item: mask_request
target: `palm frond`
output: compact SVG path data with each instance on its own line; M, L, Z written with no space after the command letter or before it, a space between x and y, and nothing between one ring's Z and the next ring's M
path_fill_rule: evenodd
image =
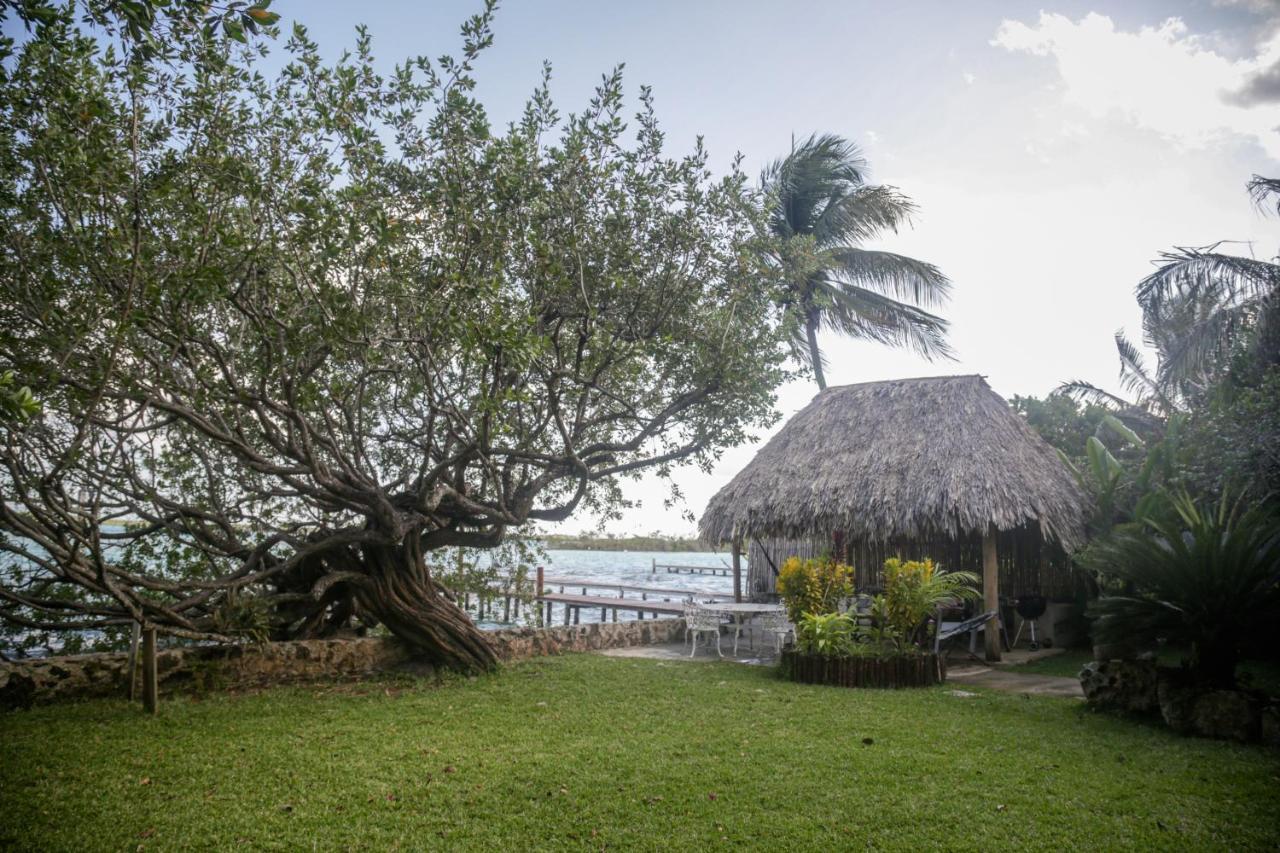
M770 218L771 228L776 235L783 237L813 233L816 223L833 198L838 199L864 183L867 164L856 144L832 134L815 135L793 147L788 157L777 159L763 170L761 176L762 187L776 198Z
M1274 203L1277 214L1280 214L1280 179L1274 178L1268 178L1255 174L1247 184L1250 195L1255 205L1263 209Z
M1115 341L1121 365L1120 374L1121 387L1127 392L1135 394L1140 398L1155 398L1164 408L1168 408L1169 402L1156 379L1148 371L1140 351L1127 337L1121 329L1115 333Z
M1075 380L1062 383L1051 393L1064 395L1079 402L1101 406L1108 409L1117 410L1132 408L1137 408L1134 403L1083 380Z
M1250 331L1256 324L1261 306L1253 301L1229 306L1203 306L1184 315L1176 328L1178 334L1170 334L1161 349L1161 359L1158 374L1159 385L1167 388L1180 387L1182 396L1188 396L1211 385L1215 374L1225 366L1239 347L1246 345Z
M843 192L831 195L815 223L813 232L819 246L846 246L871 240L888 231L897 232L899 228L909 223L917 208L910 199L891 186L861 185L846 187Z
M1272 293L1280 286L1280 265L1245 257L1229 255L1214 251L1216 245L1205 249L1185 248L1162 254L1157 270L1143 279L1137 287L1137 298L1143 309L1159 313L1167 302L1181 298L1225 305L1260 298Z
M826 254L831 260L830 268L839 280L903 300L909 300L923 306L938 305L950 296L951 282L936 266L923 261L890 252L866 250L854 248L829 249Z
M846 281L830 279L821 284L821 296L826 304L821 316L824 327L854 338L910 348L927 359L954 359L955 355L945 337L950 324L944 319L916 307Z

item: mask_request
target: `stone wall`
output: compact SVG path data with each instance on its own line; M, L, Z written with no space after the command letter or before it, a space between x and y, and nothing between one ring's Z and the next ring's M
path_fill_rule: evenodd
M1183 734L1248 742L1259 740L1280 748L1280 702L1258 691L1244 690L1220 690L1187 685L1184 672L1175 668L1158 666L1153 659L1139 660L1106 660L1087 663L1081 670L1080 679L1087 704L1096 710L1115 711L1160 717L1169 728Z
M395 639L363 638L268 643L264 645L226 645L178 647L158 651L157 666L160 692L167 694L358 678L399 669L424 670ZM126 653L104 653L0 662L0 708L22 707L30 704L69 699L126 695ZM539 628L509 628L490 633L499 657L505 661L566 653L670 642L682 638L684 623L680 618Z

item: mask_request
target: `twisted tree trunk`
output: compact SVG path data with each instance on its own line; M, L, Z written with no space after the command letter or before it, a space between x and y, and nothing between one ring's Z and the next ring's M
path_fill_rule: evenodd
M361 607L380 621L418 656L437 666L464 672L487 671L497 666L498 659L486 635L476 627L468 615L445 595L445 589L432 579L423 559L417 536L410 536L402 546L363 549L369 582L355 586L356 597Z

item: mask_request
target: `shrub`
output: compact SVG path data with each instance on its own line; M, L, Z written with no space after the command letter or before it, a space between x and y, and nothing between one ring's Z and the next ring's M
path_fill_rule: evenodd
M850 655L854 648L856 626L854 620L846 614L834 612L821 614L811 613L804 613L796 623L796 646L801 653L821 655L825 657L841 657Z
M836 611L841 600L850 597L853 592L854 568L829 558L813 558L803 560L797 557L791 557L784 562L777 581L777 589L784 602L788 615L792 622L799 624L805 613L824 614Z
M979 577L969 572L945 572L930 559L919 561L904 561L893 557L884 563L885 592L875 600L873 614L884 639L900 646L922 644L928 619L940 607L952 606L968 599L977 599L980 594L976 586Z
M1263 507L1242 511L1239 503L1225 495L1216 506L1198 504L1185 493L1173 495L1158 493L1159 502L1140 521L1118 527L1088 551L1088 566L1127 591L1098 598L1091 610L1094 637L1098 642L1151 644L1159 640L1191 648L1189 666L1192 677L1201 684L1232 687L1236 666L1244 649L1254 643L1260 647L1274 642L1274 625L1280 617L1280 525L1275 514Z

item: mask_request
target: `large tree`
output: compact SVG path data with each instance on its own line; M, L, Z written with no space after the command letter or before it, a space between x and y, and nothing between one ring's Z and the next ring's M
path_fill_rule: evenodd
M778 264L785 274L784 304L797 318L791 340L792 355L812 369L819 388L826 388L824 361L818 342L818 330L825 328L853 338L912 348L928 358L950 357L946 320L923 309L945 301L951 284L934 265L895 253L864 248L863 244L907 224L916 207L894 187L868 183L868 164L855 144L833 134L810 136L764 170L761 181L769 196L769 225L777 240Z
M491 40L489 9L465 25L458 59L413 59L380 77L363 32L353 53L328 66L300 27L287 42L288 62L274 78L257 71L266 47L219 43L197 29L175 32L168 56L118 50L61 14L3 59L0 140L0 364L40 400L40 412L0 422L0 618L25 630L117 628L138 620L183 638L225 638L261 631L280 638L326 634L359 620L381 623L432 662L465 670L492 666L492 648L432 575L430 554L450 546L489 548L519 525L617 505L625 478L683 463L710 464L718 450L773 420L773 390L784 375L785 335L757 202L738 171L716 180L700 146L687 157L669 159L646 92L629 143L619 74L608 74L583 112L560 120L543 79L519 121L497 134L473 93L472 63Z

